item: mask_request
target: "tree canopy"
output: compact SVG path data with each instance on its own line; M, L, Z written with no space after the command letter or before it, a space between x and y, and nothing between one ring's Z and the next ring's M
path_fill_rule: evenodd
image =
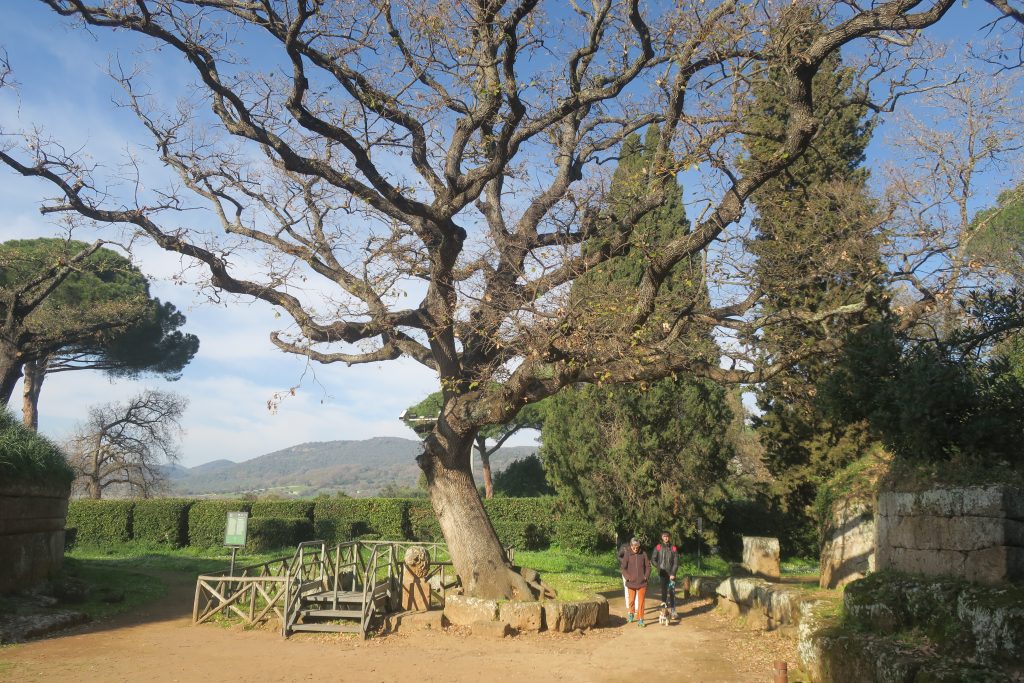
M11 367L21 362L21 367L10 372L23 372L25 379L23 411L25 424L33 428L37 426L37 406L42 383L48 373L78 370L100 370L116 377L131 377L150 372L174 380L198 351L198 338L178 330L187 320L173 305L150 296L148 280L128 259L107 248L98 247L55 284L28 314L21 317L11 316L5 349L14 356L6 364ZM47 282L47 270L79 253L91 250L85 243L52 238L31 239L0 243L0 291L12 298L36 280Z

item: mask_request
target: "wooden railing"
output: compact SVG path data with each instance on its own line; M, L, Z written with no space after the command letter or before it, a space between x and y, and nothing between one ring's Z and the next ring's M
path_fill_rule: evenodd
M333 592L332 609L337 610L339 592L362 592L361 630L365 635L379 617L400 609L400 587L406 549L420 546L428 551L431 561L426 579L430 588L429 607L444 607L447 592L460 584L447 548L443 543L430 542L348 541L327 549L326 542L317 540L299 544L293 555L242 568L231 575L226 571L198 576L193 612L193 622L198 625L218 616L239 617L248 626L272 617L279 618L283 635L288 635L300 617L304 597L316 593ZM511 557L511 547L505 551Z
M283 622L285 618L285 598L289 572L292 565L293 558L278 558L267 562L237 569L233 575L226 571L198 576L193 609L193 623L201 624L219 615L235 615L248 625L261 622L272 614Z

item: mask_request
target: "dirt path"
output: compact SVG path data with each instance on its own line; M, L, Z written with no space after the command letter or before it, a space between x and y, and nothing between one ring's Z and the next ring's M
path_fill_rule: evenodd
M171 584L167 597L143 610L47 639L0 649L0 681L181 682L343 680L363 683L401 681L420 683L464 681L549 681L614 682L636 680L762 683L771 679L772 661L785 658L794 667L795 644L775 634L745 630L704 603L690 603L683 609L679 625L658 627L656 614L648 613L654 624L642 629L617 617L619 625L579 634L535 634L497 640L457 632L435 633L427 631L393 635L364 641L348 636L301 634L285 640L274 629L246 630L213 625L191 626L190 611L193 587L178 580ZM613 599L613 616L622 617L622 598Z

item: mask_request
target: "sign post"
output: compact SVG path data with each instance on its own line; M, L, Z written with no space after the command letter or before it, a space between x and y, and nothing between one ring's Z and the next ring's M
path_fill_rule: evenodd
M248 512L242 511L240 512L228 512L225 531L224 545L231 548L232 553L231 557L230 576L234 576L236 554L238 549L246 544Z

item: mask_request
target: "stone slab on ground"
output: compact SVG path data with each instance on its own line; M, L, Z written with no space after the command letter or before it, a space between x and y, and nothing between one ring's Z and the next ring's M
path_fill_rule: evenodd
M719 583L715 593L722 599L719 604L720 608L734 616L746 616L748 627L772 630L784 626L796 626L800 623L804 604L815 599L808 596L805 591L760 579L749 577L729 577Z
M500 603L499 608L499 620L508 624L518 632L538 632L544 627L544 611L540 602L529 602L511 601Z
M90 618L86 614L68 610L55 610L44 613L15 616L0 620L0 644L6 644L19 642L48 635L52 633L88 622Z
M428 611L413 611L390 614L385 617L384 633L404 632L424 630L439 631L443 630L443 612L439 610L432 610Z
M570 602L561 602L551 601L542 603L544 611L544 621L548 630L567 633L575 630L592 628L598 625L602 615L602 601L604 614L607 614L607 601L602 598L599 600L595 598L591 600Z
M458 626L468 626L476 622L485 621L495 621L498 617L498 601L477 598L454 594L448 594L445 599L444 616L449 623Z
M514 634L514 630L508 623L501 621L488 621L479 621L469 624L469 628L472 635L477 636L493 638L503 638Z

